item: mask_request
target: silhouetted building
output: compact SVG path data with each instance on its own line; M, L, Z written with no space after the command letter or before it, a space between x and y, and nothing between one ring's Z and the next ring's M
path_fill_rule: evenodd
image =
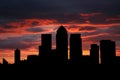
M54 48L51 52L50 57L50 64L58 64L57 59L58 58L57 54L57 50L55 49Z
M116 56L116 64L120 65L120 56Z
M42 52L41 49L42 51L42 46L38 46L39 51L38 52L39 56L40 56Z
M83 57L82 55L82 60L81 64L84 65L91 65L91 57L88 55L84 55Z
M42 35L41 40L41 46L39 48L39 55L40 59L43 64L48 64L49 63L48 60L49 62L49 57L51 52L52 46L52 37L51 36L53 35L49 34L42 34L41 37Z
M94 64L99 64L99 46L96 44L92 44L91 47L90 51L91 63Z
M14 60L15 64L19 64L20 62L20 50L18 49L16 49L14 54L15 56L15 60L14 58L15 62Z
M3 57L3 65L8 65L8 61L6 61Z
M79 34L71 34L70 39L70 62L73 64L80 64L82 60L82 42L81 35Z
M115 64L115 59L116 53L115 42L110 40L101 40L100 43L100 49L101 55L100 53L101 57L101 64Z
M59 26L61 27L57 30L56 39L56 46L57 54L57 58L58 64L66 64L68 60L68 36L67 31L63 26Z
M52 48L52 37L51 36L53 35L49 34L42 34L41 37L42 35L41 40L41 50L39 55L46 55L44 56L49 55L50 52Z
M37 55L29 55L27 58L27 63L30 64L39 64L39 60L37 59L39 59Z

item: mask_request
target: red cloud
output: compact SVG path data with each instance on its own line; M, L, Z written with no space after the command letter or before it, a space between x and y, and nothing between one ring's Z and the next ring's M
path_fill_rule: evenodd
M103 14L99 12L95 12L97 13L81 13L80 16L85 17L92 17Z
M22 27L31 27L34 22L37 22L38 25L47 25L57 23L57 21L53 19L24 19L26 20L22 20L19 22L12 22L7 25L13 26L17 26L21 28Z
M109 18L105 20L107 21L120 21L120 17L116 18Z

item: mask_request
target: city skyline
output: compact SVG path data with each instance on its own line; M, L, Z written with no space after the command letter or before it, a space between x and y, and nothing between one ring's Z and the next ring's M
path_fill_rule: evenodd
M55 38L56 31L60 25L64 25L68 32L68 36L70 40L69 35L73 33L78 34L80 33L82 38L82 44L83 52L86 56L87 55L91 52L90 51L91 44L95 44L100 45L99 41L102 40L111 40L116 42L116 53L119 57L120 55L120 5L120 0L59 0L61 1L55 0L5 0L0 0L0 62L1 64L3 58L7 60L3 62L9 61L7 62L13 63L14 61L14 49L15 51L18 47L21 51L21 60L22 60L26 59L28 55L38 55L38 45L41 45L41 34L52 34L52 48L55 49L56 42Z
M71 63L73 63L75 62L77 64L81 62L82 56L85 58L85 62L87 60L87 56L88 58L91 54L91 58L93 58L93 65L95 61L95 65L96 64L103 61L101 60L103 59L97 59L101 57L99 56L105 55L105 57L106 57L111 54L112 55L110 56L115 58L117 52L116 51L116 44L115 42L110 40L106 40L104 39L99 41L99 45L94 43L95 44L88 44L90 45L89 49L90 47L88 55L84 55L83 51L83 47L81 46L85 46L82 43L82 37L80 33L74 33L68 34L68 32L63 25L61 25L56 32L56 39L54 39L56 43L56 45L55 43L56 48L52 48L52 43L53 39L52 34L46 33L48 34L41 34L41 42L40 40L41 45L38 45L38 50L37 54L35 54L27 55L26 59L21 59L22 56L21 53L23 51L18 48L14 50L13 63L11 63L4 58L2 58L2 63L7 64L13 64L20 63L20 62L25 60L32 61L33 58L34 60L37 56L41 55L41 61L43 57L43 59L47 59L48 57L45 55L50 55L52 50L54 51L55 49L55 54L57 49L57 53L59 57L61 54L61 58L64 54L65 55L64 58L66 57L66 59L70 60ZM110 43L111 41L113 44L113 48L109 48L110 46L111 45L106 43ZM101 46L103 45L100 45L104 43L101 42L105 42L106 46L105 45L102 47L104 47L103 49L105 50L102 50ZM66 50L65 52L65 47L62 46L65 45L66 43ZM108 50L110 50L111 50L114 49L114 52ZM105 52L106 49L109 52ZM119 55L118 57L118 62L119 60ZM46 63L45 61L43 64ZM108 48L108 49L106 48L107 46ZM111 60L113 60L112 57ZM87 63L92 63L90 62L89 62ZM104 52L100 52L103 51L104 51ZM66 34L66 38L65 36ZM65 43L62 43L63 42ZM72 62L71 61L72 59ZM113 62L114 64L114 61Z
M36 64L43 65L47 65L58 64L62 65L66 64L79 65L87 65L104 64L119 64L120 58L116 56L116 43L115 41L107 40L102 40L100 41L100 45L95 44L91 44L90 49L90 55L83 55L82 42L81 34L70 34L70 38L68 38L68 33L64 26L60 26L57 31L56 36L56 48L54 49L52 49L52 34L41 34L41 44L42 45L38 46L38 55L28 55L26 60L21 60L21 50L17 48L14 52L14 63L12 64L17 65L29 64L36 65ZM3 64L6 65L10 63L3 58ZM68 55L68 52L68 42L70 42L70 51ZM70 58L68 56L69 54Z

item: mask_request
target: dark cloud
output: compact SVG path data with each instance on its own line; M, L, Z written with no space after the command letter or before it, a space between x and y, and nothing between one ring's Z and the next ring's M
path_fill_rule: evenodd
M90 40L88 41L99 42L100 40L104 40L104 39L118 41L118 43L120 39L119 35L120 37L120 27L118 26L111 26L105 29L103 28L95 28L97 29L93 32L84 32L83 31L82 36L87 37L86 40L86 41ZM120 45L119 44L119 46L120 46Z
M82 27L81 26L80 31L85 30L91 31L92 30L96 30L98 28L90 26L84 26L86 27Z
M99 36L95 36L87 38L87 40L95 42L99 42L101 40L112 40L116 41L116 42L120 40L120 37L113 35L97 35ZM101 32L101 34L102 34L102 33ZM119 44L119 46L120 46L120 45Z
M0 17L0 24L2 24L14 22L19 22L23 20L24 19L15 19L3 18Z
M38 32L41 32L48 31L42 28L29 28L25 30L31 32L36 32L34 33Z
M113 36L113 40L115 36L116 37L120 36L120 26L109 26L109 27L105 29L103 28L95 28L97 29L93 32L83 32L83 34L81 35L85 36L89 36L102 34L106 33L107 34L110 36L111 36L111 39ZM118 37L117 41L119 39ZM106 36L105 38L107 38ZM103 34L103 36L104 36L104 35ZM99 41L99 38L98 39Z
M119 0L58 0L60 1L52 0L1 0L0 3L0 15L3 17L21 18L41 17L46 14L47 15L54 17L54 14L58 14L57 15L66 13L70 13L74 14L79 13L98 12L103 12L111 14L119 14L120 12L120 7L119 9L120 5L119 6L120 2Z
M0 33L7 33L8 31L1 29L0 28Z
M35 21L34 20L31 24L31 26L39 26L39 22Z
M16 32L10 29L12 28L5 29L1 29L0 27L0 32L1 34L10 33L14 33Z
M3 40L0 40L0 49L14 49L18 48L22 49L26 49L31 47L37 45L36 42L40 42L40 34L36 34L38 35L26 35L19 37L8 38Z
M99 29L95 28L97 29L92 32L84 32L83 31L82 36L90 37L88 36L98 35L102 33L106 33L104 29Z
M81 16L81 15L77 13L77 14L66 13L64 14L49 14L51 15L47 14L41 14L43 15L39 14L39 15L35 17L30 17L33 18L33 23L31 20L31 25L28 25L31 27L36 26L40 26L41 24L42 23L38 20L43 20L47 19L49 20L53 20L57 21L53 23L66 24L75 24L75 23L79 24L83 24L88 22L92 24L105 24L116 23L120 23L120 22L119 18L120 19L118 15L113 15L102 13L101 13L97 15L91 16L86 16L88 17L84 16ZM12 22L13 23L17 22L15 23L20 23L20 25L21 27L28 23L29 22L25 22L26 19L19 19L21 18L14 19L8 18L10 19L2 18L0 20L0 24L3 25L1 26L6 28L9 27L7 28L17 27L17 25L15 26L6 25ZM83 15L87 15L85 14L89 15L98 14L96 13L92 12L94 13L83 13ZM34 18L37 18L37 21L34 21Z
M17 25L15 26L7 25L2 26L6 29L8 29L17 28L18 26Z
M0 21L0 28L7 29L11 29L20 27L17 25L11 25L11 23L17 23L15 22L19 23L20 21L22 26L23 24L22 23L23 19L11 19L1 18Z
M116 35L120 35L120 26L113 26L109 28L105 31L108 33L114 35L115 34Z
M80 32L82 31L86 32L84 31L91 31L95 30L95 31L99 28L92 26L79 26L74 25L70 26L67 26L68 29L72 29L75 28L73 29L78 28Z
M103 14L96 16L92 16L87 19L91 22L89 23L98 24L106 24L107 22L106 23L106 18L107 18L109 17L105 15L107 14ZM114 14L114 16L115 16L115 15Z
M80 28L80 26L72 25L68 26L65 26L69 29L76 28Z

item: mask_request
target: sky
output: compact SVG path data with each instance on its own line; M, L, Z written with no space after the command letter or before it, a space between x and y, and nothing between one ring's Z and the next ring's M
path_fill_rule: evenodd
M0 0L0 63L4 57L9 63L13 63L14 61L14 50L17 48L21 49L21 60L22 60L26 59L27 55L37 55L38 53L38 46L41 45L41 34L48 34L48 33L52 34L53 38L52 45L53 43L53 48L55 48L55 36L57 28L62 25L65 26L69 34L72 33L82 33L83 49L84 54L89 54L90 44L98 44L99 46L99 41L101 40L105 40L109 39L115 41L116 41L116 46L117 52L116 50L118 57L120 54L120 0Z

